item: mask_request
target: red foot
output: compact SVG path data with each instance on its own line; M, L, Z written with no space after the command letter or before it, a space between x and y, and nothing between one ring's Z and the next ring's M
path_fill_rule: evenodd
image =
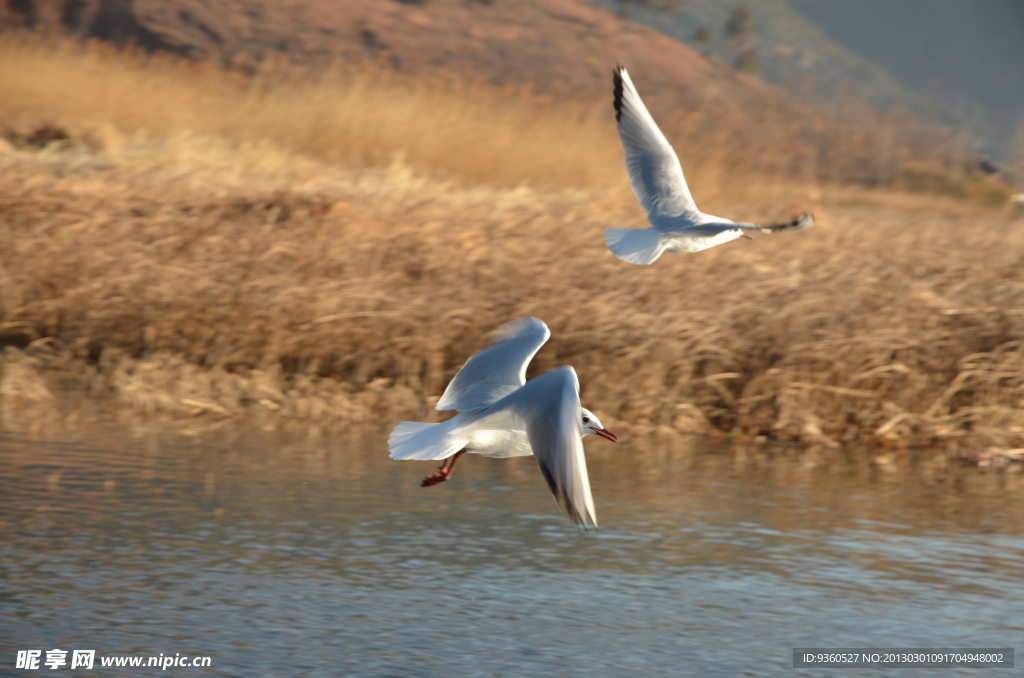
M427 476L421 483L421 487L427 487L435 485L448 480L451 476L456 460L465 453L465 450L461 450L454 455L446 460L439 470Z
M435 472L427 476L421 483L421 487L427 487L435 485L448 480L451 474L449 470L442 466L440 470Z

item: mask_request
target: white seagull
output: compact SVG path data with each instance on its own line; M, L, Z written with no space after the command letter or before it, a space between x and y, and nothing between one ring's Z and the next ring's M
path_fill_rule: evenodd
M647 213L651 226L645 229L606 228L604 238L607 246L620 259L633 264L651 264L664 252L680 253L695 252L742 237L753 239L744 231L801 231L810 228L814 221L811 215L803 214L785 223L770 225L734 222L699 211L690 193L677 156L648 111L624 67L619 65L613 73L615 115L619 134L624 147L626 168L632 188L638 200Z
M446 460L439 470L425 477L422 486L431 486L449 480L456 460L466 452L492 457L535 456L542 473L559 504L578 525L597 527L582 440L583 436L595 434L617 443L617 436L603 427L597 417L580 405L578 379L572 366L562 366L526 382L526 367L551 334L544 322L536 318L522 318L505 324L497 330L494 343L470 358L449 384L436 406L437 410L458 410L459 414L444 423L400 422L393 430L388 441L391 460Z

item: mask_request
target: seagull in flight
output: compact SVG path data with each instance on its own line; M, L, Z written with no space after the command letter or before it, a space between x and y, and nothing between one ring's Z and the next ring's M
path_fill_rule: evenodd
M698 211L687 185L677 156L645 106L624 66L619 65L613 73L614 105L618 131L625 151L626 168L634 194L647 213L651 226L645 229L607 228L603 239L613 254L624 261L635 264L651 264L664 252L678 253L697 252L741 237L752 239L745 231L804 231L814 224L812 215L804 214L784 223L768 225L735 222Z
M400 422L393 430L388 441L390 458L398 460L445 460L442 466L423 480L422 486L432 486L448 480L457 459L467 452L489 457L534 456L547 483L560 506L578 526L597 527L582 440L585 435L597 435L616 443L617 436L605 428L594 414L580 405L578 379L572 366L562 366L526 382L526 366L551 334L544 322L536 318L522 318L505 324L498 329L493 343L470 358L449 384L435 407L439 410L455 410L460 413L444 423Z

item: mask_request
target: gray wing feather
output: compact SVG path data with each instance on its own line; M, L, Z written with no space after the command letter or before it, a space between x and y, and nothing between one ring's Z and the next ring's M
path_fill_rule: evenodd
M805 213L785 222L764 225L752 224L736 224L745 230L757 230L763 232L798 232L810 229L814 224L814 219L813 215Z
M762 224L742 222L734 222L722 219L717 221L713 220L702 223L696 226L686 226L686 232L695 232L701 229L709 233L716 230L740 229L746 231L756 231L765 233L784 232L800 232L810 229L815 223L813 215L805 213L784 222L769 224ZM665 232L671 232L672 220L663 220L666 226L658 226Z
M485 416L514 417L525 426L530 444L543 476L561 508L578 524L587 527L596 527L597 523L579 425L580 411L579 386L576 374L572 367L563 366L535 378L514 393L495 403Z
M643 103L625 68L619 65L613 75L614 93L614 104L619 135L625 151L625 162L632 188L638 200L650 217L661 216L676 216L697 209L687 185L677 156Z
M449 384L436 406L438 410L457 410L463 412L474 412L483 409L524 385L527 366L532 358L550 336L550 331L544 322L536 318L527 317L512 321L501 326L495 333L495 342L470 358Z

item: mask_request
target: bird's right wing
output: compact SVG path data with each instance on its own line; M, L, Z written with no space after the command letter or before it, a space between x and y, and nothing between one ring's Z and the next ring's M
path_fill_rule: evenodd
M474 412L482 409L523 386L527 367L531 359L550 336L550 331L544 322L536 318L526 317L509 322L501 326L495 333L495 342L470 358L449 384L435 407L439 410L457 410L463 412Z
M662 216L674 217L697 209L689 190L676 154L648 111L623 65L619 65L613 73L614 105L619 135L625 151L625 163L632 188L639 202L651 218Z
M804 213L794 218L784 222L769 224L760 224L738 223L733 224L733 228L740 228L744 230L752 230L771 233L774 232L800 232L810 229L814 224L814 217L810 214Z
M528 439L543 476L561 508L579 525L596 528L597 522L590 486L580 429L581 408L579 398L579 386L576 374L572 367L563 366L530 380L524 386L496 403L484 413L483 417L514 418L525 426Z

